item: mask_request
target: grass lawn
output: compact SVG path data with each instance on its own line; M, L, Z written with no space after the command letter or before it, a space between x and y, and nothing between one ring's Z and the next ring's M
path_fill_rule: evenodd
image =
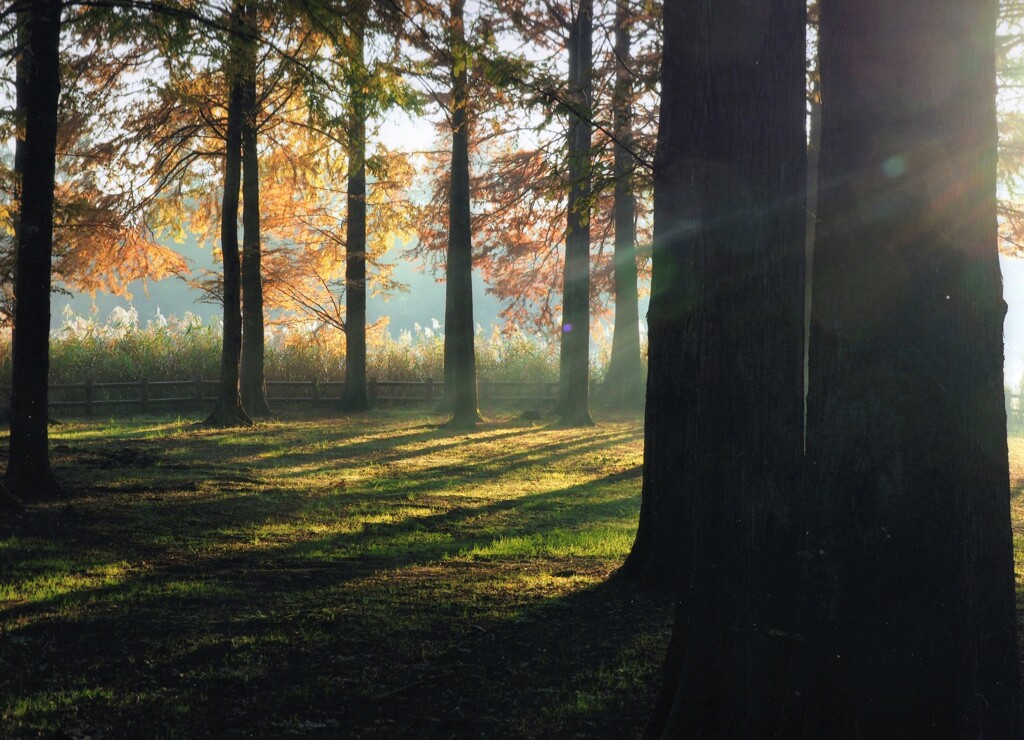
M0 737L626 737L638 735L649 711L672 616L668 597L606 580L631 545L639 504L642 429L639 421L606 419L593 430L558 430L513 418L497 419L469 436L437 428L443 417L387 411L347 418L292 418L240 431L210 431L170 417L68 423L52 428L54 465L74 493L61 503L33 506L0 522ZM1012 437L1010 454L1019 604L1024 607L1024 437Z
M558 430L513 418L499 419L468 436L437 428L443 417L387 411L347 418L294 418L231 431L207 431L167 417L67 423L52 428L53 463L73 494L60 503L34 506L0 522L0 737L618 737L638 735L649 710L672 617L667 596L605 581L631 545L639 504L642 429L639 420L606 420L591 430Z

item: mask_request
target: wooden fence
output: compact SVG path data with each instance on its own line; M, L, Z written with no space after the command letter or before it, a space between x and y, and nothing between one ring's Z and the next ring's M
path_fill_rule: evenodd
M103 408L147 412L185 406L192 408L214 403L219 381L196 378L191 380L151 381L144 379L120 382L95 382L91 380L72 384L50 384L49 389L49 406L54 409L69 409L81 411L88 416ZM557 395L557 382L482 381L477 383L480 404L541 405L553 402ZM272 405L304 404L314 407L340 399L344 390L345 381L266 381L267 401ZM371 403L386 405L428 403L443 398L443 384L429 379L422 381L396 381L368 379L367 390ZM0 386L0 403L9 407L10 386Z
M215 402L218 381L197 378L191 380L151 381L144 379L132 381L96 383L90 380L73 384L50 384L49 389L50 408L81 410L87 417L99 409L109 408L124 411L144 412L165 410L176 406L194 408ZM478 381L478 391L480 404L502 404L535 407L553 403L557 397L558 382ZM340 399L345 387L345 381L266 381L268 400L271 405L305 404L314 408ZM368 379L367 390L371 403L389 405L428 403L442 398L444 385L429 378L423 381L396 381ZM1009 424L1024 426L1024 393L1006 392L1005 407ZM10 407L10 385L0 385L0 406Z

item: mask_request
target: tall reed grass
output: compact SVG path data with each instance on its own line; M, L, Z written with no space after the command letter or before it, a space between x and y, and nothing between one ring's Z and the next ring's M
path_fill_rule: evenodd
M66 383L131 381L145 378L152 381L218 377L221 346L221 325L205 323L190 312L179 318L158 313L143 324L134 309L115 308L104 321L65 310L61 326L50 334L50 383ZM268 380L343 380L345 368L345 342L343 333L332 327L312 323L268 330L264 371ZM443 380L443 330L435 319L428 324L392 336L383 324L372 327L368 333L368 377L384 380ZM485 333L479 326L476 344L478 376L481 381L555 381L558 376L558 346L518 331ZM9 382L11 370L10 332L0 335L0 382ZM598 330L594 377L601 377L607 353Z

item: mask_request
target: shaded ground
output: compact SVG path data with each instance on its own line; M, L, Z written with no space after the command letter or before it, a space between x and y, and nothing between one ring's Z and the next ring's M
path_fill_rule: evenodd
M454 435L436 426L441 418L382 413L346 419L297 419L227 432L194 429L186 422L163 419L62 425L54 430L54 463L75 494L59 504L34 506L0 524L0 737L630 737L638 734L646 717L672 617L667 597L606 581L630 545L637 517L642 433L639 422L606 420L593 430L556 430L517 420L498 421L471 435Z

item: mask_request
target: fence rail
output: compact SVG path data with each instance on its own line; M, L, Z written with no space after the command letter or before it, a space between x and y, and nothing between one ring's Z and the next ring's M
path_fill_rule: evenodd
M218 381L197 378L188 380L153 381L142 379L132 381L98 382L87 380L81 383L49 385L49 406L54 409L82 409L87 416L102 408L130 407L138 411L149 411L172 406L199 406L216 401ZM556 400L558 383L543 381L478 381L479 403L506 403L518 405L543 405ZM314 406L340 399L345 389L345 381L285 380L266 382L267 400L272 405L306 404ZM443 383L428 379L420 381L379 380L370 378L366 385L371 403L396 404L428 403L443 398ZM1024 425L1024 393L1006 392L1005 397L1006 418L1010 424ZM0 403L6 408L10 403L11 385L0 385Z
M149 411L172 406L198 406L214 402L219 384L217 380L194 379L152 381L145 378L131 381L105 382L85 381L81 383L49 385L49 404L52 409L81 409L87 416L102 408L129 407L137 411ZM272 405L307 404L313 406L341 399L346 383L338 380L266 381L267 400ZM555 401L558 382L494 381L478 381L479 403L542 404ZM380 380L372 378L366 383L370 403L397 404L430 403L443 397L443 383L428 379L422 381ZM9 406L11 387L0 385L0 402Z

